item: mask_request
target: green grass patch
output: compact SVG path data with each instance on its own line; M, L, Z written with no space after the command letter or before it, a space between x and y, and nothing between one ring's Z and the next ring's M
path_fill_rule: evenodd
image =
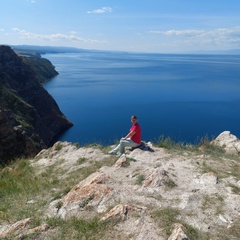
M232 164L231 169L231 174L229 174L235 177L238 179L240 179L240 162L238 158L238 160L239 162L234 162L236 163Z
M178 222L177 219L177 217L180 213L178 209L170 208L165 208L160 210L154 211L152 215L157 222L160 227L164 229L163 230L167 237L168 236L171 234L171 233L173 225Z
M82 157L78 159L77 164L81 165L82 164L86 162L88 160L84 157Z
M74 146L79 149L81 147L79 143L78 142L74 142L76 143L73 143Z
M211 210L212 214L218 215L223 213L224 200L223 197L218 194L213 194L215 195L205 195L203 199L201 208L203 211L210 210Z
M225 156L229 158L232 155L225 153L224 149L218 146L211 144L211 141L207 135L202 138L195 143L197 144L192 144L181 142L176 142L172 139L163 135L161 135L158 139L154 141L155 145L158 147L164 148L170 150L184 150L197 153L204 153L216 158Z
M171 189L177 186L177 185L173 180L169 179L168 180L164 182L164 184L166 187Z
M170 137L166 137L163 135L162 135L157 139L156 143L157 147L166 148L166 149L170 149L177 146L177 142L176 144Z
M112 166L116 160L112 158L107 158L101 161L92 161L90 165L76 170L77 171L72 172L64 178L60 177L66 172L59 168L58 164L54 164L46 168L44 172L37 174L38 170L37 168L33 169L28 159L20 159L15 161L15 162L1 168L0 169L0 225L2 221L15 222L30 217L40 221L44 214L46 205L52 201L60 198L66 194L75 185L103 166Z
M235 240L240 239L240 220L239 220L235 222L232 226L228 228L224 228L218 231L218 233L214 236L215 237L210 239L218 240ZM207 238L209 239L211 238Z
M216 173L216 172L211 166L206 163L206 161L204 161L201 168L202 172L203 173L207 173L211 172Z
M166 237L166 239L171 235L175 223L179 223L183 225L185 234L187 235L189 239L194 240L200 240L211 239L209 234L208 233L204 233L199 231L188 224L184 223L184 222L179 220L180 212L180 210L173 208L166 208L164 209L158 210L153 212L152 215L158 225L163 231Z
M142 184L145 179L145 175L141 174L139 174L136 179L136 184L138 185L142 185Z
M224 149L218 146L211 144L211 141L207 135L201 139L200 140L199 144L196 145L197 149L204 152L205 154L209 154L209 155L217 157L221 157L221 156L225 155L225 153Z
M0 170L0 195L1 209L2 213L0 219L12 222L20 220L26 218L30 217L34 217L38 218L42 214L37 210L46 203L46 199L40 196L48 196L53 192L49 191L58 185L60 181L49 178L49 175L41 176L36 176L34 172L27 159L21 159L5 167ZM34 202L33 203L29 203L30 200Z
M69 239L73 240L84 239L95 240L100 239L104 239L104 235L106 234L108 225L107 223L99 220L100 219L94 218L91 220L85 220L81 219L73 218L69 220L63 220L59 218L48 218L47 223L53 228L54 228L58 229L57 233L53 235L51 239L56 240L62 240Z
M233 184L229 184L229 185L231 188L233 193L236 194L240 195L240 187L237 186Z
M125 162L123 163L122 167L129 167L131 163L132 162L136 162L136 160L132 158L129 158L127 157Z
M56 151L60 151L62 149L63 145L60 143L58 143L55 147L55 148Z

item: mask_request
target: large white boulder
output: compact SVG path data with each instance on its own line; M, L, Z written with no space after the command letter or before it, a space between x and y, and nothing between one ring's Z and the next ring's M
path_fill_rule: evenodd
M240 140L234 135L229 131L224 131L215 139L211 142L213 145L221 147L228 153L233 154L239 154L240 152Z

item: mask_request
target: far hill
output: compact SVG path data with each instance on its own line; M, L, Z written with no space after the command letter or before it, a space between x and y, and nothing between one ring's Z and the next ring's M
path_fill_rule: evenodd
M49 46L45 46L27 45L12 45L10 46L17 54L25 56L39 56L43 54L52 53L67 53L80 52L84 52L87 50L79 49L80 48L66 47Z
M105 50L83 49L74 47L54 46L46 46L26 45L10 45L10 46L16 53L27 56L39 56L43 54L52 53L77 53L93 51L98 52L117 52L117 50L115 51ZM176 54L205 54L216 55L214 54L221 55L239 55L240 53L240 49L228 49L224 50L202 50L191 52L192 51L186 52L176 52ZM161 51L157 53L161 54Z

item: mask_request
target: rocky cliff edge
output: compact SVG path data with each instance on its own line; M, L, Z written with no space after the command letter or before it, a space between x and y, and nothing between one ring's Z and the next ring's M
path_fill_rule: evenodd
M240 164L239 151L232 153L232 144L235 150L240 141L233 135L227 131L210 143L199 146L190 146L183 148L175 147L168 149L155 146L150 143L145 143L145 148L128 149L120 158L106 154L112 147L104 148L97 146L80 147L68 142L57 142L53 147L41 151L35 158L30 160L30 165L35 177L39 182L42 177L47 175L48 189L45 194L41 192L21 201L22 209L16 212L27 212L24 219L13 223L14 216L10 223L0 221L0 237L14 236L20 239L27 237L31 239L108 239L157 240L218 239L240 239ZM34 224L36 217L38 225Z

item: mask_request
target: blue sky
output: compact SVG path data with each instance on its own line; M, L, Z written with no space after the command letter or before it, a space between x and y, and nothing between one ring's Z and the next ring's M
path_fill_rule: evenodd
M7 44L16 45L25 44L45 46L65 46L89 49L110 50L142 52L160 52L164 53L183 52L188 52L206 50L240 49L240 0L1 0L0 29L0 44Z

